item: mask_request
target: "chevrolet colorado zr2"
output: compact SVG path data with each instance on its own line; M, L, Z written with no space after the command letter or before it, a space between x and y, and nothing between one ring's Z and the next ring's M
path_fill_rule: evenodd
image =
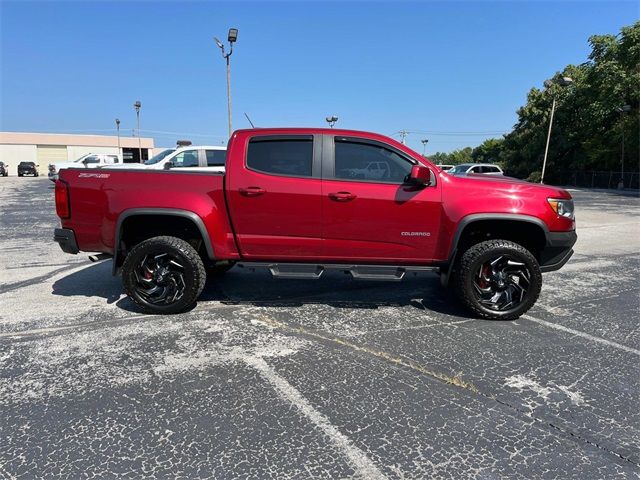
M453 176L439 170L424 157L390 138L371 133L335 129L276 128L235 131L228 144L225 172L106 169L61 170L55 189L56 208L62 226L53 235L65 253L98 252L113 259L113 274L121 273L125 291L144 312L164 314L183 312L193 306L205 285L207 272L219 275L236 264L268 268L274 276L288 278L319 278L325 270L347 271L355 278L374 280L399 280L409 271L434 271L440 274L443 285L452 285L464 305L479 317L490 319L516 319L530 308L541 293L542 273L559 269L570 259L576 239L573 202L569 193L562 189L496 176ZM366 174L371 164L383 165L385 176Z

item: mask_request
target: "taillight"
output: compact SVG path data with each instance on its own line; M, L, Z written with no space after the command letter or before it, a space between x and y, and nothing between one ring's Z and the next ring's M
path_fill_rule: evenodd
M65 182L61 180L57 180L55 184L55 194L56 212L58 216L62 219L66 219L70 217L70 208L69 191L68 186Z

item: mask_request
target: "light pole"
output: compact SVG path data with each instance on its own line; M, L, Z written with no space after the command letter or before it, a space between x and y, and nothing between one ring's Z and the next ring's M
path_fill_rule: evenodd
M426 146L429 140L427 139L422 139L421 142L423 145L423 157L426 157Z
M624 123L621 122L622 134L621 157L621 178L618 185L619 190L624 188L624 156L625 140L625 136ZM617 108L616 110L621 114L621 121L625 113L631 112L631 106L627 104Z
M238 29L234 28L230 28L228 32L228 41L230 45L228 53L225 53L225 49L224 45L218 38L214 37L215 42L220 49L223 57L226 61L227 71L227 87L228 109L228 121L229 139L232 134L232 113L231 90L231 80L230 57L233 52L233 44L237 41Z
M556 98L554 94L553 99L549 125L547 138L546 143L540 182L541 184L544 183L544 178L546 167L550 138L553 122L554 115L556 104ZM564 86L570 85L574 81L569 77L563 77L558 81L559 85ZM543 85L548 89L554 84L551 80L546 80Z
M120 135L120 119L116 118L115 120L117 131L118 151L118 159L120 159L121 152Z
M338 117L334 115L332 116L327 116L325 120L327 120L326 121L332 129L338 120Z
M141 148L140 127L140 115L141 103L139 100L134 103L134 108L136 112L137 118L137 129L139 148L139 163L142 163L142 152Z

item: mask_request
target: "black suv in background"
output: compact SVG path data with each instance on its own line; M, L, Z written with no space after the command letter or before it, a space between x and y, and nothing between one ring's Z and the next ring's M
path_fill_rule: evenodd
M5 162L0 161L0 176L8 176L8 164L3 163Z
M33 162L20 162L17 168L19 178L20 176L27 175L32 175L38 178L39 174L37 169L37 165Z

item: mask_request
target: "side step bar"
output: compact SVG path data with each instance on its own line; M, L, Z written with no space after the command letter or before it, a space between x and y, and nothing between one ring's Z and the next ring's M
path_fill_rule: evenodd
M346 273L351 274L354 279L390 281L399 281L403 279L406 273L411 272L438 271L440 267L424 266L400 266L378 265L338 264L281 263L255 262L241 262L236 265L242 268L247 268L253 270L257 268L267 268L271 273L273 277L279 278L302 279L319 279L325 271L330 270L342 271Z

